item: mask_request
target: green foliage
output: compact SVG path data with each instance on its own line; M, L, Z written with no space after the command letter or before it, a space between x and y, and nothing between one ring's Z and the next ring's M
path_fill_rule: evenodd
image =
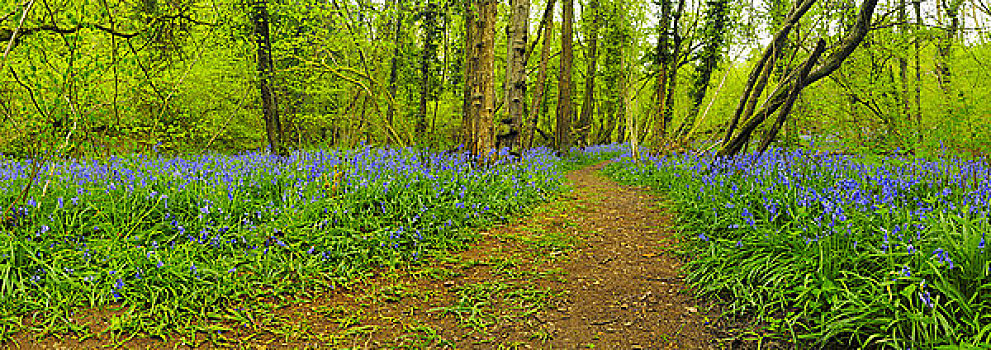
M20 317L30 314L58 331L77 327L70 315L85 308L121 307L128 310L116 329L164 336L219 316L243 326L253 323L246 315L259 297L285 298L354 282L370 267L411 264L439 250L461 246L473 238L469 228L502 220L563 190L562 170L615 156L617 149L593 148L570 160L561 160L546 149L528 151L522 160L507 158L489 167L479 167L464 153L435 152L422 149L362 149L342 151L297 152L286 159L257 152L228 156L216 154L178 158L135 156L102 160L69 160L42 164L0 159L0 202L7 203L0 221L0 318L0 340L20 328ZM16 199L36 171L41 175L22 200Z
M709 155L679 155L650 159L636 166L627 160L607 167L607 172L621 182L651 186L668 194L677 206L680 230L692 260L685 266L689 282L704 297L726 307L727 316L743 316L753 321L754 330L800 344L833 345L845 348L933 348L939 346L987 346L991 341L987 327L991 304L986 292L991 276L991 258L987 257L986 232L991 231L987 215L988 164L947 158L930 161L889 157L870 163L846 156L772 150L760 157L750 154L731 159L714 159Z

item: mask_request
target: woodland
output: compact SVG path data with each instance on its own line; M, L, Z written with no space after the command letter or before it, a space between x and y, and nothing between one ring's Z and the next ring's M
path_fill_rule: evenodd
M345 347L364 348L583 347L647 348L696 347L938 349L986 348L991 342L991 254L984 252L991 227L991 167L985 159L991 136L989 7L983 0L506 0L6 0L0 8L0 346L118 346Z
M573 146L635 141L649 147L672 149L719 148L726 154L738 153L751 141L764 148L773 141L788 146L818 145L848 152L979 155L988 139L984 88L988 6L979 1L797 2L661 1L461 2L434 0L418 3L403 1L142 1L31 0L5 3L0 10L0 41L4 42L0 97L3 120L0 153L20 157L52 149L76 156L152 150L171 152L311 149L365 144L480 149L508 146L515 149L544 145L564 151Z

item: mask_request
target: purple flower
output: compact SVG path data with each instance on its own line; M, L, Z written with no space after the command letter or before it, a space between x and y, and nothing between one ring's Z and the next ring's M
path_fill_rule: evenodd
M935 306L931 298L931 295L927 289L926 291L926 284L924 278L920 284L920 290L919 295L921 300L925 306L932 308Z

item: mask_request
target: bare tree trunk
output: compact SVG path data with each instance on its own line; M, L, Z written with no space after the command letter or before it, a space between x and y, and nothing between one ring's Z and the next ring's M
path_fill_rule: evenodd
M626 141L626 135L630 121L628 119L631 117L629 111L629 94L630 78L632 74L628 65L628 61L626 55L620 55L620 65L621 69L620 74L620 95L618 100L619 102L616 131L616 142L623 143Z
M901 98L903 113L904 116L910 116L911 112L911 106L909 101L908 64L908 59L904 56L899 55L898 60L897 59L899 71L899 79L901 90ZM903 38L908 36L908 27L907 4L906 0L898 0L898 21L902 23L899 26L899 33Z
M723 139L724 145L729 142L740 120L745 121L751 117L757 102L764 89L777 61L786 43L788 35L814 3L817 0L803 0L792 7L782 26L775 35L771 42L765 49L760 59L748 77L748 81Z
M497 147L508 147L513 151L520 151L520 131L526 108L525 100L526 94L526 65L529 23L530 0L512 0L511 5L511 14L507 46L507 76L508 82L505 94L505 102L508 106L506 118L500 120L499 130L496 136L497 142Z
M922 79L920 59L920 34L922 23L920 0L914 0L913 4L916 22L913 30L914 42L914 59L915 81L915 123L918 143L921 144L923 140L922 112L921 109L921 83Z
M797 89L799 93L803 88L833 73L854 50L860 45L870 28L877 0L864 0L860 8L856 23L843 39L835 50L813 71L808 75L808 79L801 82ZM781 84L770 95L762 107L741 129L738 133L729 140L718 153L719 156L729 156L737 154L747 145L754 130L772 113L786 103L794 85L798 83L800 71L794 71L783 79ZM752 90L756 72L765 68L759 63L754 69L744 94L749 95ZM771 57L769 52L765 50L765 57ZM732 136L733 129L727 130ZM746 99L740 102L745 103Z
M661 143L666 137L666 132L670 119L669 115L671 110L671 106L667 105L667 96L670 77L676 74L676 70L672 70L673 66L671 62L674 58L671 52L671 37L675 34L670 31L671 23L671 0L660 0L661 7L658 38L658 42L655 49L655 61L654 65L657 69L656 76L654 96L655 115L654 128L654 137L656 142Z
M952 77L952 73L949 66L949 62L951 58L954 42L960 26L959 11L964 0L950 0L949 4L946 0L940 0L939 3L940 10L944 12L949 23L944 25L943 33L938 38L936 47L935 70L940 88L949 95L951 88L950 84Z
M430 132L434 139L435 144L440 143L437 139L437 120L440 103L444 94L446 84L448 79L448 75L450 52L450 42L448 29L450 24L449 17L449 8L445 8L443 15L444 22L442 35L443 43L443 60L440 69L441 73L440 80L441 84L438 88L437 97L435 100ZM452 135L452 139L456 139L456 135Z
M477 149L475 145L477 131L476 130L476 114L472 102L472 92L474 88L474 76L477 64L476 41L476 35L474 29L475 15L472 1L465 1L464 16L464 37L463 78L464 84L462 112L462 143L466 151L473 152Z
M541 59L539 65L538 74L533 99L532 107L530 111L529 122L526 129L526 147L532 147L535 137L535 131L538 126L538 119L543 107L543 102L546 92L547 68L550 55L550 48L552 43L553 21L554 16L553 11L555 0L548 0L547 5L542 20L541 20L543 31L541 54Z
M436 32L436 4L430 2L420 14L424 39L421 55L420 70L421 75L420 92L419 108L414 128L415 133L420 137L424 137L427 130L427 102L431 89L430 78L431 74L430 69L430 62L436 55L435 51L436 49L434 41Z
M956 109L962 96L959 92L955 93L952 84L952 72L950 66L954 43L960 27L960 7L963 3L963 0L938 0L938 8L945 13L948 24L943 24L944 27L943 32L938 38L936 45L935 70L937 81L945 96L942 101L946 116L950 118L964 118L958 114Z
M394 127L395 101L397 89L398 69L398 59L401 53L402 41L403 5L403 0L396 0L395 3L397 13L394 41L393 55L390 62L390 69L389 88L388 92L391 100L388 106L386 118L386 124L390 127ZM386 143L391 142L391 138L387 138Z
M758 154L765 152L775 138L782 125L783 125L795 102L799 96L801 91L806 85L806 80L812 67L819 59L826 47L826 42L820 38L817 43L816 47L810 56L801 66L798 74L789 94L787 99L779 110L777 120L770 127L761 143L758 150Z
M595 108L595 101L594 97L595 89L595 82L597 74L597 52L599 16L599 7L598 0L591 0L588 10L592 12L591 24L586 35L586 39L588 43L588 47L586 55L587 64L585 89L582 107L577 127L579 142L582 146L588 146L589 142L588 138L592 128L593 115Z
M476 64L473 65L472 94L471 108L475 118L475 147L472 152L482 163L490 161L489 153L494 147L493 123L495 106L494 59L495 23L497 4L497 0L476 0L476 9L478 13L478 17L474 19L474 36Z
M561 44L562 49L560 61L559 80L558 86L559 94L558 98L556 131L557 145L557 150L561 153L569 152L571 147L571 122L573 111L572 99L573 49L573 30L574 8L574 0L563 0L562 7L562 21Z
M623 86L621 94L621 106L622 112L625 117L626 126L625 128L628 133L627 139L629 140L631 148L631 154L635 164L639 162L639 140L637 124L634 113L631 113L627 110L630 106L629 85L628 83ZM623 82L628 81L630 74L628 70L622 73L624 75ZM627 66L627 59L624 54L622 57L622 61L621 65L625 67Z
M721 52L725 42L724 38L729 24L729 5L728 0L715 0L707 3L705 22L705 31L706 35L700 53L701 58L695 70L695 80L689 91L690 104L688 112L676 134L679 143L686 142L695 124L696 119L699 114L701 106L706 95L712 74L716 69L721 57Z
M259 74L259 87L266 128L266 132L272 154L286 155L282 145L282 128L278 113L278 107L273 88L274 66L271 54L271 41L269 31L269 15L267 7L267 0L258 0L254 3L253 20L253 29L257 47L257 70Z

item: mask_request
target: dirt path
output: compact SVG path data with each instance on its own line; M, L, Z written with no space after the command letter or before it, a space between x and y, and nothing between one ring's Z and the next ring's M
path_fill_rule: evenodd
M372 277L348 288L318 294L313 299L274 303L266 310L256 312L248 326L218 320L219 325L233 326L233 331L179 335L166 341L136 338L118 344L131 348L231 347L236 348L350 348L565 349L588 348L625 349L713 349L706 317L688 294L677 271L680 263L673 255L674 243L667 213L656 206L657 199L641 189L620 186L596 173L604 163L569 173L575 192L534 209L532 215L481 232L482 238L467 251L440 253L425 258L421 264L398 270L379 271ZM63 341L20 342L45 348L108 345L108 336L97 336L81 344L66 337Z
M483 232L483 239L472 249L447 256L436 256L431 263L409 270L384 274L358 290L343 294L325 302L343 313L364 312L364 320L343 329L365 326L363 331L343 335L337 345L361 348L401 347L428 348L448 346L461 349L486 348L515 348L700 349L710 348L711 341L706 328L706 319L689 296L678 273L679 262L669 250L674 249L668 214L657 206L657 199L641 189L623 187L597 173L606 163L568 173L568 178L574 185L574 192L536 209L533 215ZM361 300L378 301L366 305Z

